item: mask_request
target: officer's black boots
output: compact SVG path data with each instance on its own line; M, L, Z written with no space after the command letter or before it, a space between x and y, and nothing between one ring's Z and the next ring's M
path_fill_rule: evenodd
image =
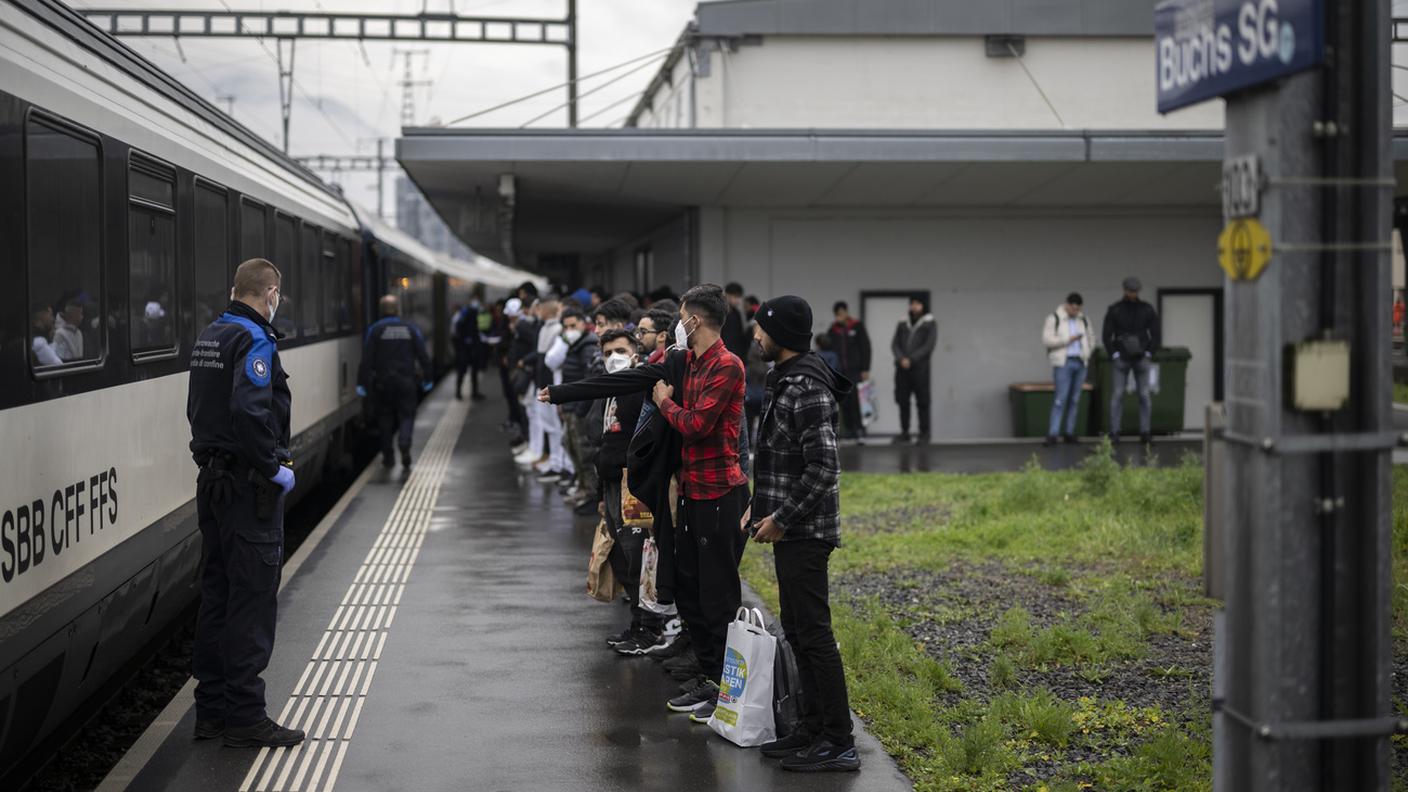
M305 739L304 731L282 727L267 717L262 721L251 726L226 728L224 735L224 745L230 747L287 747L299 744Z
M223 721L205 721L197 720L194 730L194 739L199 740L213 739L223 735L225 730L225 726Z
M411 466L412 462L409 448L403 448L400 450L402 466L408 470Z

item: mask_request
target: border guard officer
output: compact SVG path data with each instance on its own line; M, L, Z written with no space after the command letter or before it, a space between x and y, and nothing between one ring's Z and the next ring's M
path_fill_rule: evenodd
M394 295L387 294L379 300L379 309L382 317L367 329L359 372L357 391L359 396L371 398L373 411L380 429L383 465L389 468L394 464L393 434L399 447L403 467L409 469L411 465L410 449L412 442L415 414L418 401L417 385L427 393L432 389L433 368L420 329L400 318L400 300Z
M192 430L191 451L200 471L197 481L197 514L203 543L200 604L192 666L196 681L196 739L222 738L231 747L292 746L305 739L302 731L281 727L267 716L263 672L268 664L274 643L278 587L282 568L284 499L296 482L288 449L290 437L290 393L277 350L278 335L271 323L279 304L281 273L265 259L250 259L237 268L228 309L201 333L191 355L187 414Z

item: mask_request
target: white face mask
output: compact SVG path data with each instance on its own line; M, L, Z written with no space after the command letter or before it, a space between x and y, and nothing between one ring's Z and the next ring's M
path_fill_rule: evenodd
M583 331L579 329L571 329L563 332L564 339L570 344L574 344L583 336Z
M630 368L632 360L632 356L623 352L615 352L607 356L605 363L605 368L608 373L615 373Z
M269 306L269 316L268 320L271 325L280 303L280 296L278 292L275 292L273 297L268 304Z
M675 336L675 345L682 348L688 347L688 341L690 332L685 329L685 324L688 319L683 319L676 323L674 332Z

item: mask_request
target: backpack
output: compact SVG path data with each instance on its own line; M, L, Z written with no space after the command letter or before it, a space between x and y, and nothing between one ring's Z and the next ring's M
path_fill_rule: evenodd
M794 651L783 635L776 635L776 650L774 660L773 695L774 722L777 736L781 738L789 736L801 726L803 689Z

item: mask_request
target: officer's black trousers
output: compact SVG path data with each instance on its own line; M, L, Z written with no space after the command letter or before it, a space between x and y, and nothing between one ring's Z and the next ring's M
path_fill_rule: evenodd
M376 394L375 409L380 436L383 457L391 458L393 454L393 440L402 452L408 453L412 443L417 397L417 388L414 381L408 378L403 381L390 381L379 384Z
M909 434L911 409L910 404L911 395L916 403L918 412L919 434L924 437L931 436L931 391L929 365L915 366L910 369L896 368L895 377L896 400L898 404L901 429L904 434Z
M201 594L192 664L197 684L195 695L198 721L223 721L233 727L253 725L265 719L265 685L260 675L268 665L274 641L278 591L283 553L283 504L281 495L270 520L257 519L253 486L242 474L234 474L233 496L228 503L212 504L208 494L197 494L197 511L202 540Z
M795 539L776 543L774 552L782 625L786 638L794 650L802 686L802 728L811 735L824 737L839 745L850 745L852 741L852 726L842 659L831 625L828 583L828 561L834 547L817 539Z
M701 664L704 676L717 681L722 673L728 628L741 604L741 587L738 569L745 545L745 536L739 527L749 496L747 484L739 486L717 499L705 500L682 499L675 537L675 600L679 615L689 629L692 644Z

